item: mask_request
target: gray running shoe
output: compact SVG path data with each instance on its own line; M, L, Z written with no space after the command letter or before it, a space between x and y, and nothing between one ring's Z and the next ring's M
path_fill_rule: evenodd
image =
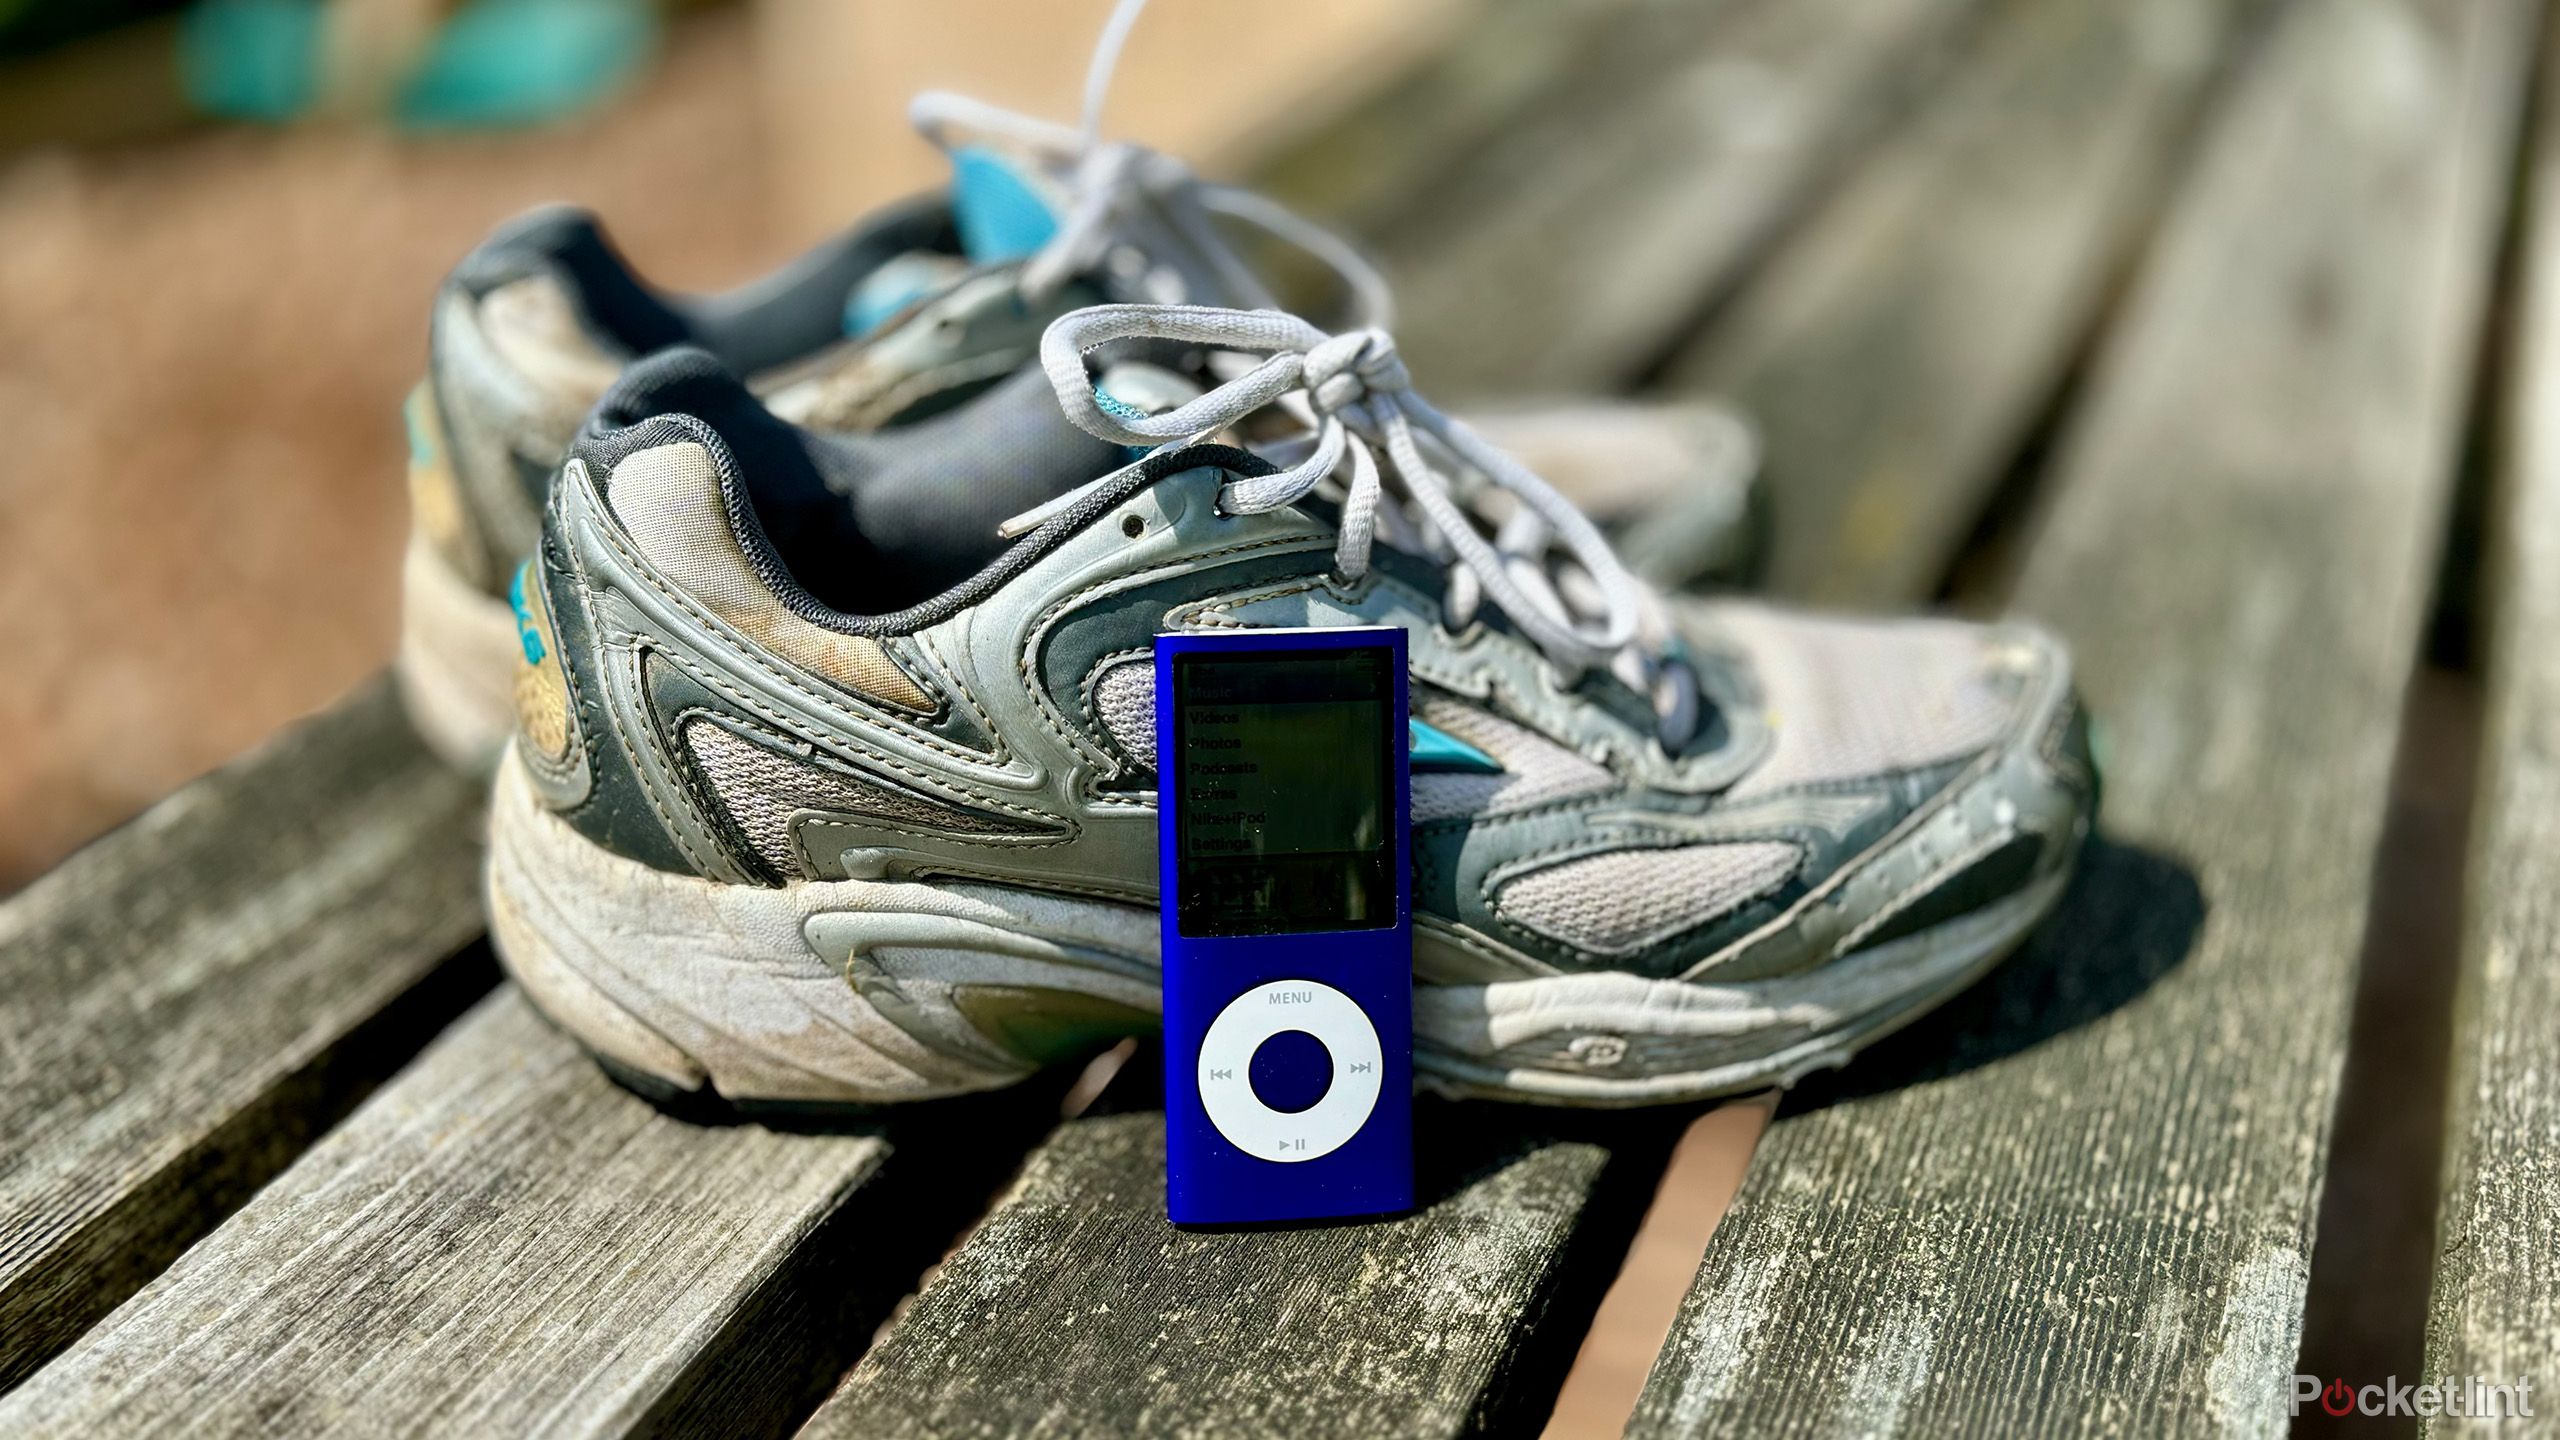
M1375 324L1384 316L1383 284L1342 241L1247 192L1199 184L1172 158L1131 145L1098 146L1069 131L947 96L919 101L918 124L952 154L949 191L891 209L753 285L713 298L665 295L633 273L588 213L556 206L506 225L456 267L435 302L428 377L409 400L413 533L404 567L404 621L398 670L412 719L437 752L464 769L491 765L507 731L515 633L503 589L533 544L547 485L580 421L627 364L660 348L686 344L712 352L787 420L824 431L861 435L960 407L1032 361L1043 325L1069 310L1107 298L1179 298L1259 305L1269 298L1211 219L1211 210L1265 230L1343 273L1353 311ZM1756 445L1748 428L1720 406L1589 401L1543 403L1512 417L1568 490L1587 490L1629 516L1675 493L1732 522L1706 545L1747 564Z
M1113 457L1076 473L1060 450L955 423L938 488L871 446L784 423L706 356L678 351L632 368L570 448L515 607L519 729L494 797L488 898L496 947L527 995L628 1080L656 1092L771 1104L898 1102L1000 1086L1154 1024L1159 1001L1152 636L1170 628L1399 624L1411 635L1418 1068L1426 1083L1456 1093L1594 1106L1676 1101L1789 1082L1915 1017L1993 965L2055 903L2094 806L2095 781L2063 651L2026 627L1812 618L1745 603L1662 600L1637 583L1571 502L1414 393L1383 331L1328 335L1281 313L1120 305L1074 312L1045 333L1045 397ZM1010 477L1004 503L1051 492L1006 523L962 523L944 499ZM1178 351L1224 383L1197 394L1155 363Z

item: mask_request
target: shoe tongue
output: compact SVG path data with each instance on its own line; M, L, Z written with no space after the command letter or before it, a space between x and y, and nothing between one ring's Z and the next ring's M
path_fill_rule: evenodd
M1029 258L1056 236L1065 196L1057 185L1034 169L983 146L962 146L951 151L952 175L949 192L952 217L966 258L978 265L1009 263Z
M862 276L847 298L843 314L843 333L849 338L860 339L876 333L883 325L914 304L943 289L970 273L971 266L963 259L940 252L919 250L893 257Z
M1165 413L1204 393L1196 383L1171 369L1140 361L1122 361L1106 365L1094 389L1101 408L1126 420ZM1070 509L1088 490L1112 477L1105 474L1060 493L1031 508L1003 519L995 529L999 537L1010 539L1029 533L1056 515ZM1141 447L1128 447L1122 453L1133 462L1147 453ZM1047 397L1054 415L1055 399Z
M1173 411L1204 393L1200 385L1190 378L1163 366L1136 360L1125 360L1106 364L1096 386L1096 396L1102 408L1124 420L1149 417Z
M1003 517L1118 470L1124 460L1119 448L1076 429L1059 410L1043 373L1028 367L952 410L877 434L837 438L822 445L836 486L850 501L867 539L926 589L957 584L999 553Z
M866 274L847 297L843 319L844 334L858 340L874 333L903 310L979 268L1027 260L1056 235L1063 195L1037 172L985 147L953 149L949 204L963 254L918 250L894 257Z

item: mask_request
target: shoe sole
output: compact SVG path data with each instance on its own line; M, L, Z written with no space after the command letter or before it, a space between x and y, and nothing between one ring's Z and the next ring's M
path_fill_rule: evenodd
M806 881L768 889L658 871L595 846L542 806L512 752L501 761L491 809L488 897L492 941L505 967L537 1007L595 1054L620 1081L664 1104L825 1110L928 1099L1012 1085L1041 1067L981 1028L995 996L1016 1016L1048 1005L1064 1013L1129 1017L1116 1034L1143 1030L1158 1010L1158 916L1154 909L989 884L911 880ZM2000 903L1805 974L1734 985L1601 974L1416 987L1417 1069L1424 1085L1450 1094L1594 1107L1668 1103L1789 1085L1912 1020L1992 968L2054 906L2068 873L2060 869Z

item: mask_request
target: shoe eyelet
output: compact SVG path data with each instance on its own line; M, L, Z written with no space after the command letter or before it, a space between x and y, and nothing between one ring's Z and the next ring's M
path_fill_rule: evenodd
M1134 513L1123 515L1121 526L1123 535L1130 539L1137 539L1145 533L1146 525L1142 517Z

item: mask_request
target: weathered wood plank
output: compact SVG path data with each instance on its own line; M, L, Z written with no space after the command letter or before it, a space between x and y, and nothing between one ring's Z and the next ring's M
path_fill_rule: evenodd
M1813 213L1669 377L1670 385L1730 397L1762 426L1774 523L1765 579L1774 591L1827 604L1893 605L1936 586L2150 227L2207 89L2268 7L2259 0L2161 0L2130 6L2003 0L1978 32L1964 63ZM1690 583L1704 573L1675 511L1631 538L1629 560L1665 583Z
M1634 1433L2282 1433L2320 1176L2391 754L2460 429L2535 7L2517 0L2326 0L2289 9L2217 127L2056 466L2059 491L2015 598L2074 641L2093 706L2111 729L2104 843L2066 910L2021 959L1778 1123L1715 1240L1640 1407Z
M2547 42L2542 55L2544 95L2527 194L2514 372L2503 413L2508 427L2498 455L2491 526L2489 691L2452 1054L2436 1260L2426 1351L2428 1377L2477 1375L2549 1385L2560 1348L2560 732L2560 472L2560 109L2547 99L2560 75L2560 49ZM2426 1428L2446 1434L2488 1430L2447 1421ZM2536 1394L2540 1414L2553 1401Z
M489 999L310 1152L77 1344L0 1402L0 1433L159 1435L781 1433L806 1413L1015 1154L1040 1106L1019 1094L931 1108L822 1134L682 1123L617 1088L508 987Z
M486 956L454 958L478 933L478 787L445 771L419 745L381 687L173 796L0 905L0 1389L5 1389L144 1282L296 1154L491 982Z
M1041 1148L1013 1190L802 1433L804 1437L1222 1434L1360 1437L1467 1434L1534 1423L1548 1402L1663 1160L1664 1127L1426 1102L1416 1118L1424 1209L1390 1222L1267 1232L1183 1232L1164 1220L1162 1115L1152 1110L1077 1119Z
M1673 348L1702 309L1943 62L1981 0L1728 0L1712 5L1646 0L1612 21L1585 49L1572 80L1438 174L1406 172L1404 206L1364 231L1401 293L1400 346L1424 384L1443 395L1618 387Z
M1227 159L1264 191L1357 233L1372 233L1401 216L1417 189L1459 165L1479 146L1534 114L1599 59L1609 27L1646 0L1485 0L1469 8L1461 43L1449 44L1337 113L1318 115L1294 132L1257 134ZM1728 0L1695 0L1698 9L1720 5Z

